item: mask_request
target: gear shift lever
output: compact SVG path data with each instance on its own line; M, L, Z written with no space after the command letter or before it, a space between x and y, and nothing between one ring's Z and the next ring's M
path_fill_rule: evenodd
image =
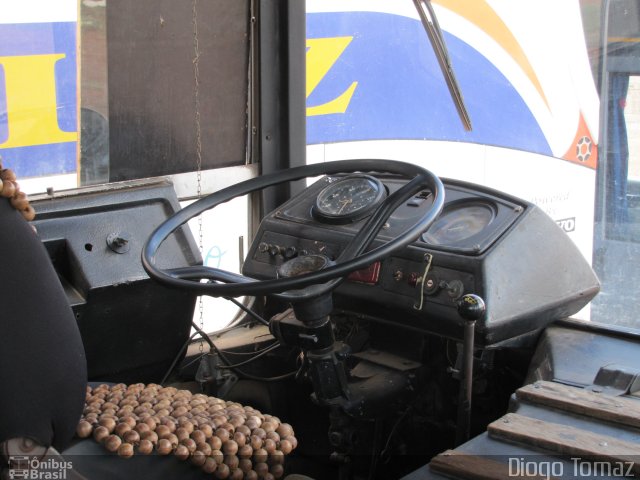
M471 294L466 294L461 297L457 304L457 311L464 321L463 342L462 376L460 382L456 440L456 445L459 445L469 439L470 433L472 390L474 358L473 355L474 345L475 323L484 317L486 310L486 306L484 300L477 295Z

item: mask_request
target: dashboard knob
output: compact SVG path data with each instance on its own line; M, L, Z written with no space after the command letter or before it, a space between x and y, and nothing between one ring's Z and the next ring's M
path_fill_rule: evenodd
M284 249L283 255L285 259L290 259L296 256L298 252L295 246L289 246Z
M486 311L486 306L484 301L480 296L473 294L464 294L457 303L457 308L458 312L463 319L473 321L481 319L484 315Z

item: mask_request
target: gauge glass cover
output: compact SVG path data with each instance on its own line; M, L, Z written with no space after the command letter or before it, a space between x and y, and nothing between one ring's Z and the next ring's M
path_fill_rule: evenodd
M456 244L473 236L484 230L492 221L494 217L494 210L488 205L475 203L473 204L459 204L444 211L428 230L422 236L422 240L433 245L451 245Z
M359 220L368 214L384 197L386 193L384 187L380 181L373 177L365 175L352 175L333 182L324 188L317 196L313 210L314 215L322 220L333 222L346 222Z

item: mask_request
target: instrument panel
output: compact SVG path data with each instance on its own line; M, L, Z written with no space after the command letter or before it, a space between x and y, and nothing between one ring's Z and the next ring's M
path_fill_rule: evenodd
M445 180L445 205L441 214L426 232L416 241L417 245L425 244L431 248L477 256L487 249L521 213L525 207L510 198L488 190L481 192L460 182ZM392 177L377 178L371 175L352 174L341 176L325 177L311 186L293 202L288 202L275 212L278 218L304 225L316 225L326 231L351 233L359 230L366 219L383 200L406 183L400 179ZM379 235L380 239L393 238L410 226L432 203L431 192L423 191L411 198L394 212Z
M456 301L466 293L477 294L484 298L487 308L486 318L476 324L477 344L490 345L526 334L562 315L567 316L581 309L599 291L597 279L582 255L563 231L543 212L533 204L485 187L454 180L442 179L445 189L445 203L442 211L431 226L412 244L364 270L352 273L334 292L334 306L366 312L385 321L451 338L461 337L461 321L456 308ZM260 279L276 278L278 266L295 257L321 254L335 261L354 235L364 227L367 219L384 199L402 187L408 181L399 177L364 173L323 177L264 218L244 264L243 274ZM370 249L390 240L413 226L432 204L432 193L426 189L410 198L396 209L379 232Z

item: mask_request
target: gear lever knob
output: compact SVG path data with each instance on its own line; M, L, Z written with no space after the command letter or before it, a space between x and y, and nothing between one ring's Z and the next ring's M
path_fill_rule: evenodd
M484 315L486 311L486 306L484 301L480 296L473 294L464 294L457 303L457 309L460 316L465 320L472 321L480 320Z

